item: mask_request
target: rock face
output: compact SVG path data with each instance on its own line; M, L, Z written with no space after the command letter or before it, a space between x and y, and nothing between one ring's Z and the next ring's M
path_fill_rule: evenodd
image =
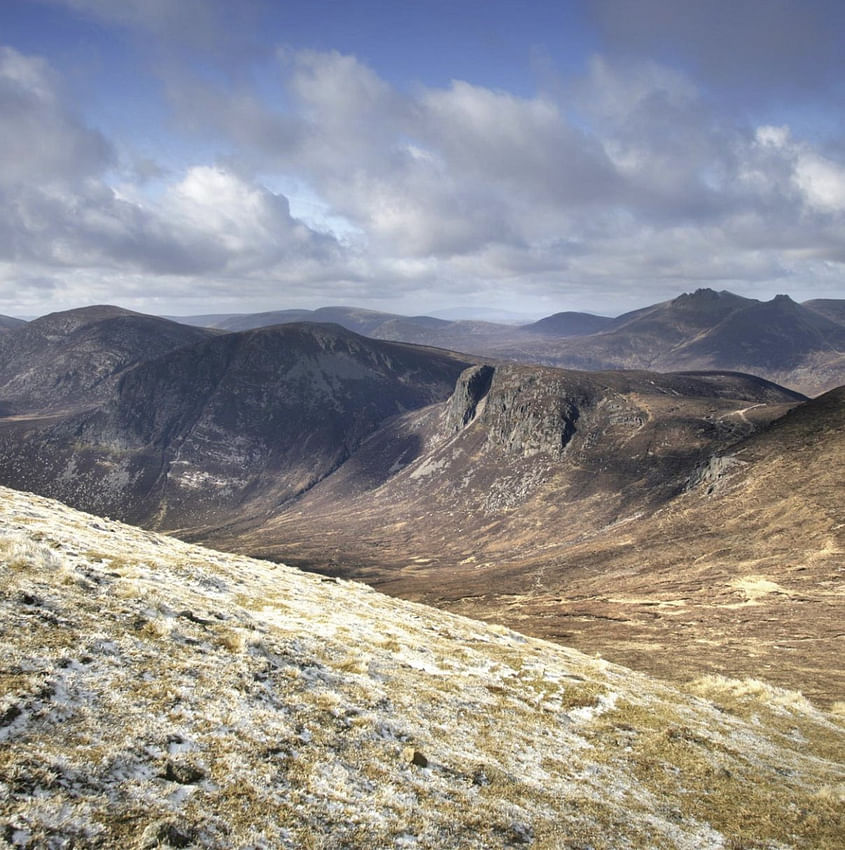
M479 406L486 397L490 389L495 369L489 365L480 365L471 367L461 374L450 399L446 415L446 429L452 433L457 433L469 424L476 416Z
M510 453L520 454L525 457L540 454L559 459L575 431L580 412L578 404L587 402L586 395L567 386L566 381L547 373L531 374L516 368L501 368L495 373L489 399L484 411L482 422L487 427L489 443L502 447Z

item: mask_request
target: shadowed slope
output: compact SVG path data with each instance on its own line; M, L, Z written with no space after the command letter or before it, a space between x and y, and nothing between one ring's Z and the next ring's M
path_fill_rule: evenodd
M51 314L19 326L0 337L0 414L44 412L88 406L105 400L114 389L121 374L129 367L177 348L209 338L214 332L110 306L95 306Z

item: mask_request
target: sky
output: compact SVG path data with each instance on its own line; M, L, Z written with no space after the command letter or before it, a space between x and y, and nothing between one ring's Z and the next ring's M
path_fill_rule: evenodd
M612 315L706 287L764 300L785 292L797 300L845 297L845 2L833 0L238 0L0 0L0 314L26 317L104 302L159 315L184 315L348 305L397 313L526 319L570 309Z

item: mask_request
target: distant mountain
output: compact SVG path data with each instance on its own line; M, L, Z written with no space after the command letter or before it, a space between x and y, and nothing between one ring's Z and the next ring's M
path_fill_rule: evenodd
M0 333L2 333L20 326L27 323L23 320L12 317L0 315Z
M0 413L30 413L90 405L108 398L123 370L144 360L212 336L212 332L110 306L95 306L51 314L20 325L0 335Z
M550 365L584 369L652 369L660 371L697 370L728 370L752 373L811 395L845 383L845 328L782 295L766 303L739 297L729 292L699 291L620 316L601 332L575 339L548 340L542 343L508 340L487 348L498 356L525 360L534 359Z
M337 324L356 333L379 338L381 329L385 326L395 325L394 336L388 337L396 341L413 342L417 340L397 339L406 325L412 335L419 331L450 326L450 321L428 317L408 317L397 314L341 306L320 308L315 310L298 309L273 311L251 314L226 314L183 317L177 320L187 324L218 328L229 331L242 331L277 325L305 322Z
M613 324L613 319L586 313L572 311L557 313L539 320L533 323L521 326L521 330L531 333L562 337L583 336L599 332Z
M801 695L752 681L707 677L677 688L595 657L494 626L383 596L360 584L323 579L280 565L208 550L75 511L49 500L0 488L0 651L4 675L0 701L0 813L6 845L19 848L343 848L441 850L539 848L835 848L841 845L841 716L815 709Z
M814 299L802 303L802 306L814 311L839 324L845 324L845 299Z
M752 373L812 396L845 382L845 347L840 302L829 300L798 305L785 295L766 303L725 292L703 289L611 319L584 313L558 313L528 325L517 326L475 321L448 321L426 317L406 317L346 307L334 307L313 311L287 311L222 318L215 325L230 330L300 321L333 321L353 331L375 338L436 346L480 357L492 357L542 365L591 370L626 369L650 369L659 371L726 370Z

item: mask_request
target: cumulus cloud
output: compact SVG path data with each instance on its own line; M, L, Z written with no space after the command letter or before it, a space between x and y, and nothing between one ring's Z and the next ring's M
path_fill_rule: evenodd
M338 248L335 238L316 232L291 216L287 198L222 168L203 165L192 167L170 183L158 197L145 194L142 182L113 186L108 179L117 160L109 142L63 106L60 83L43 60L6 48L0 50L0 113L7 131L0 134L0 202L5 213L0 221L0 261L17 266L16 274L7 276L10 285L24 290L43 289L56 277L87 270L115 280L118 275L247 277L251 275L324 279L328 269L337 274ZM162 179L163 172L147 164L147 174Z
M63 106L60 85L45 62L7 49L0 53L0 108L15 119L16 135L0 134L0 201L8 212L0 224L0 261L28 263L27 280L54 281L50 269L62 269L66 280L95 291L105 275L126 293L193 293L201 279L204 292L261 299L257 308L347 300L382 304L416 291L419 298L470 298L473 292L507 301L514 286L538 299L629 290L633 299L669 297L687 286L712 285L750 292L769 281L811 279L832 286L845 242L845 161L784 126L740 121L717 107L696 79L654 60L593 58L583 76L558 90L521 95L455 80L446 85L399 89L358 58L336 52L278 50L276 71L285 88L272 95L241 80L220 83L170 72L165 83L181 130L200 135L206 148L216 144L227 156L166 171L153 161L137 162L115 179L116 152L104 137ZM121 22L138 27L171 26L163 5L121 6ZM279 187L299 185L319 210L306 222ZM91 0L66 0L105 17L112 6ZM583 300L576 306L613 309Z

